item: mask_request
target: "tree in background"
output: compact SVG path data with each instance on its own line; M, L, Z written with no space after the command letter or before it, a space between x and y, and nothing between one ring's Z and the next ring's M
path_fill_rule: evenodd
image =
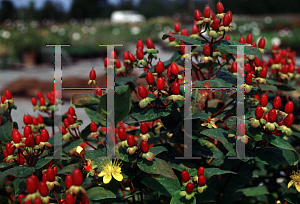
M0 21L4 21L6 19L11 19L13 20L18 18L17 13L16 15L16 10L14 6L11 1L1 1L0 17Z

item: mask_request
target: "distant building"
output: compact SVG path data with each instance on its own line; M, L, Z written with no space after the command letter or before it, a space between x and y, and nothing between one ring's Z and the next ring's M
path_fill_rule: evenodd
M119 11L114 11L111 15L111 23L115 24L130 23L138 23L143 22L145 21L145 17L137 12L138 11L130 10L121 10Z

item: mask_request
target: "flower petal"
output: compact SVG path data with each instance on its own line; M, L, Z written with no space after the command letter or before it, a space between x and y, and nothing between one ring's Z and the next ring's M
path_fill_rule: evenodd
M288 184L287 188L289 188L296 182L293 180L291 180Z
M101 173L97 176L102 177L107 173L105 171L101 171Z
M123 175L119 173L115 172L112 173L112 174L114 178L118 181L122 181L123 179Z
M106 184L110 182L112 178L111 174L108 173L104 175L103 179L103 183Z
M300 193L300 183L298 182L296 182L295 186L297 191Z

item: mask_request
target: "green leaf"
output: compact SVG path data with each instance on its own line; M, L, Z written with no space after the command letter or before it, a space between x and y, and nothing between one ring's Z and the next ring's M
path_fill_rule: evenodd
M4 169L12 166L16 164L13 163L8 163L10 164L6 163L0 163L0 169Z
M71 99L70 103L77 108L80 107L82 107L90 105L99 105L100 101L101 100L94 95L96 94L74 94Z
M228 133L228 132L220 128L216 128L218 129L207 129L202 131L201 134L202 134L215 139L221 142L224 146L231 154L236 155L235 150L233 148L234 144L229 142L225 136L226 135L227 137Z
M276 86L279 90L286 91L294 91L295 89L291 86L290 85L279 82L276 81L271 79L267 79L267 82L271 84L272 85Z
M279 165L277 164L284 165L293 165L297 164L298 160L298 158L293 151L282 149L281 149L277 147L266 147L258 151L252 153L251 156L254 157L255 160L264 164L273 165Z
M67 153L71 151L73 149L81 144L82 144L83 140L84 139L80 139L80 140L73 141L66 147L64 149Z
M181 186L177 177L173 178L175 179L169 178L168 178L161 176L156 177L158 178L147 177L141 180L141 184L142 183L153 190L158 191L163 194L169 197L172 197L176 191L180 190L181 188Z
M91 120L92 121L96 123L97 124L99 124L99 121L97 117L97 107L95 106L86 106L88 107L84 107L84 109L86 113Z
M95 188L88 189L86 194L89 199L90 200L92 201L96 200L100 200L110 198L116 198L115 194L112 192L102 187L93 187Z
M132 84L136 85L136 82L134 82L138 79L137 78L136 76L130 76L126 77L122 77L116 80L115 83L120 86L120 85L124 85L129 82L134 83Z
M13 183L14 185L15 190L15 194L16 196L24 190L26 185L26 179L28 178L18 178L16 179L15 179Z
M207 42L203 39L199 40L188 36L176 34L164 34L162 38L162 40L164 40L170 37L174 37L174 38L184 42L188 44L197 45L199 45L204 46L206 43Z
M218 168L205 168L205 170L204 175L206 179L210 179L212 176L217 175L225 174L229 173L232 174L236 174L235 172L226 170L222 170Z
M193 197L189 200L186 200L185 196L181 196L180 193L182 191L178 190L180 191L176 191L174 195L171 200L170 204L196 204L196 199L197 198Z
M244 188L236 191L238 192L242 192L246 197L255 196L255 197L261 195L269 194L269 193L266 187L264 186L256 186L258 187L254 187Z
M155 147L151 147L149 150L149 152L155 153L154 154L155 156L164 151L168 151L167 150L164 146L153 146Z
M73 163L75 164L71 164L65 167L61 170L57 172L57 174L61 174L72 173L74 169L78 167L78 163Z
M300 204L300 197L299 193L295 194L296 193L287 193L286 195L285 193L283 197L285 201L287 201L292 204Z
M291 150L295 152L296 152L296 151L291 144L287 142L287 141L283 139L279 136L275 135L267 135L266 138L267 141L273 145L282 149Z
M136 157L133 155L131 155L127 153L125 148L121 148L121 147L115 150L117 151L115 153L117 158L118 157L122 158L123 161L128 162L132 162L136 161Z
M169 109L163 109L151 108L151 109L137 113L133 113L128 116L126 122L127 123L145 122L154 121L159 119L162 117L168 116L171 112ZM133 119L134 118L136 119Z
M154 157L153 161L149 161L144 159L138 162L138 167L143 171L150 174L158 174L164 176L168 178L175 178L175 175L172 169L169 164L165 161L161 159Z
M41 169L42 168L52 160L52 158L50 159L51 158L48 159L49 156L48 155L46 160L46 158L39 158L34 167L36 168L34 169Z
M195 82L194 88L201 88L205 87L210 88L219 88L232 87L232 83L229 83L219 78L216 77L212 80L197 81L196 84ZM209 81L209 87L203 84L206 83L206 85Z
M193 149L192 150L195 155L209 158L213 158L224 159L224 156L222 152L212 143L207 140L200 138L199 137L197 144L196 141L193 145Z
M194 113L196 114L189 115L183 119L186 119L184 120L195 119L199 119L208 120L209 117L207 113Z
M87 159L91 159L89 160L93 161L100 157L105 157L106 155L106 148L101 148L103 149L91 150L86 150L85 153L85 158Z
M218 42L213 44L212 46L220 52L224 53L237 54L237 46L231 46L234 45L245 45L243 44L238 42L232 41L222 40ZM261 62L262 60L262 55L259 49L255 47L249 46L245 46L244 49L244 54L247 55L253 55L260 59Z
M117 123L123 120L129 114L131 107L131 90L130 90L128 85L123 85L115 88L114 101L114 107L115 107L114 111L115 113L114 118L114 122ZM107 117L107 94L106 94L102 96L100 104L98 107L97 112L97 116L99 121L101 125L102 126L106 127ZM108 91L112 91L111 89Z
M90 125L90 124L84 128L80 133L80 138L84 139L84 140L91 134Z
M11 175L12 175L18 178L25 177L27 177L31 175L36 170L32 167L18 166L8 169L0 174L0 189L3 189L3 186L6 176Z
M262 92L271 91L275 93L276 96L278 93L278 88L276 86L272 85L266 85L260 84L258 85Z
M0 141L4 142L7 143L5 142L10 142L12 141L12 137L13 123L10 121L9 121L2 126L0 126Z

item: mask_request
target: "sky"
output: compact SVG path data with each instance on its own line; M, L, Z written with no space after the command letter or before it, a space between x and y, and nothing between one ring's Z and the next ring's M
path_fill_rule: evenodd
M47 0L9 0L14 3L14 4L17 8L24 7L28 6L30 1L34 1L35 5L36 8L38 9L42 8L42 7ZM67 11L71 8L72 2L72 0L49 0L52 1L61 2L65 10ZM108 0L108 4L109 3L113 5L117 5L120 1L121 0ZM140 0L133 0L134 3L136 3ZM8 0L4 0L6 1Z

